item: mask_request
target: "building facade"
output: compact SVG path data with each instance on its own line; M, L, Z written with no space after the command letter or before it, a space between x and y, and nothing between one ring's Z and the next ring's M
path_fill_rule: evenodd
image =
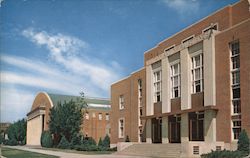
M27 115L27 134L26 138L27 145L31 145L40 146L40 138L43 131L49 130L49 124L48 126L49 119L49 115L50 109L60 103L68 102L72 100L78 104L80 104L80 97L76 96L72 96L56 94L51 94L44 92L39 92L36 96L32 105L31 110ZM86 137L92 137L97 143L99 140L99 138L103 138L107 135L110 135L110 122L109 118L110 112L110 101L107 99L93 98L85 97L85 101L88 106L83 109L83 124L81 128L81 133Z
M133 73L128 77L115 83L111 87L111 143L124 142L127 135L132 142L160 143L180 143L182 146L182 152L186 155L198 155L212 150L231 149L236 149L237 141L240 131L245 129L250 136L250 43L250 12L249 1L245 0L241 1L223 8L208 16L161 42L153 48L144 53L144 67L140 70Z

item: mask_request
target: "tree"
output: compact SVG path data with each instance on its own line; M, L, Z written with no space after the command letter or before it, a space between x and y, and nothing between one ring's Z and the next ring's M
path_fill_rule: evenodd
M41 145L42 147L51 148L53 146L53 142L52 137L49 131L43 131L41 137Z
M70 148L70 145L69 141L64 137L66 136L63 136L60 141L57 147L62 149L66 149Z
M70 143L73 136L78 134L80 130L81 126L83 119L82 121L83 116L82 111L82 106L77 105L77 103L72 100L69 102L64 102L64 104L58 103L57 106L52 107L50 111L50 116L49 127L50 131L54 136L55 140L55 144L58 144L58 140L59 140L64 136Z
M12 140L9 142L17 142L17 144L22 145L24 145L26 141L25 138L26 140L26 135L27 121L24 119L20 120L18 120L18 121L12 124L8 127L7 132L9 140Z
M240 133L238 141L238 150L243 152L247 154L249 154L249 149L250 151L249 146L249 139L247 134L245 130L242 130Z

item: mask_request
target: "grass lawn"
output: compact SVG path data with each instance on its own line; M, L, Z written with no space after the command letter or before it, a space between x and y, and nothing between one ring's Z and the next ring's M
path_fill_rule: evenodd
M56 156L54 156L42 154L26 151L14 149L3 147L0 149L2 150L2 154L4 157L11 158L59 158Z
M70 153L74 153L87 155L91 155L104 154L111 154L117 151L81 151L66 149L51 148L38 148L40 149L47 150L58 151Z

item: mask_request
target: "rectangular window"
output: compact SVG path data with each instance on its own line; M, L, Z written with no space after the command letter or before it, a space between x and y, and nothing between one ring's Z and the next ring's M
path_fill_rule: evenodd
M233 139L238 139L239 137L239 135L241 131L241 121L239 120L234 120L233 123L233 130L232 128L233 132Z
M232 96L232 114L240 114L241 112L240 92L240 52L239 41L234 41L229 44L230 49L231 61L231 78ZM236 131L238 130L237 128ZM235 137L237 137L236 135Z
M119 107L120 109L124 109L124 97L125 96L121 95L119 97Z
M88 121L89 119L89 113L85 113L85 117Z
M142 96L142 80L140 78L138 81L138 97L141 98Z
M198 55L194 56L191 58L192 64L192 71L191 69L192 77L192 89L193 93L202 92L203 90L203 54L201 53Z
M119 121L119 138L124 138L124 118L120 118Z
M235 99L232 101L233 107L233 113L236 114L240 114L241 112L240 99Z
M109 119L109 115L110 114L106 113L106 121L110 120Z
M171 72L170 76L171 80L171 90L172 98L180 97L180 63L176 63L178 64L171 65Z
M99 113L98 117L100 121L101 119L102 121L102 113Z
M95 118L96 117L95 113L92 113L92 117Z
M161 100L161 70L157 71L155 71L153 75L154 75L154 102L160 102Z

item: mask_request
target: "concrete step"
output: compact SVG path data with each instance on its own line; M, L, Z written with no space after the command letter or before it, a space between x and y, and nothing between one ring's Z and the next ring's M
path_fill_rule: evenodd
M181 144L152 144L143 143L139 144L134 144L128 147L121 151L117 152L117 154L128 155L146 156L149 157L159 157L172 158L176 158L180 157L181 148Z

